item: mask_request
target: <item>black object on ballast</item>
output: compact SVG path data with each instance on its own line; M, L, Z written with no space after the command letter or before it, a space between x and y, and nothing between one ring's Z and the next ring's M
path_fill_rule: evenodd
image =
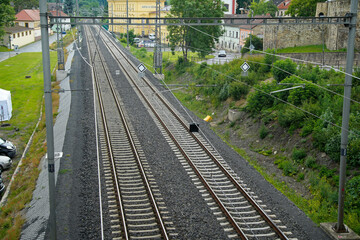
M189 131L192 132L198 132L199 130L199 124L197 123L191 123L189 127Z

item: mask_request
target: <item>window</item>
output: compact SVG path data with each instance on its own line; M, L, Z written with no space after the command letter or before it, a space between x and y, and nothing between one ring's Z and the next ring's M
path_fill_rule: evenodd
M27 37L28 33L28 32L26 31L25 33Z
M25 23L25 27L28 28L29 26L29 24L27 23Z
M17 33L17 37L20 37L20 33Z
M29 31L29 35L31 35L31 31Z
M229 4L224 4L224 6L226 9L226 11L229 11Z
M239 36L239 32L236 32L236 38L240 37Z
M13 39L15 39L16 34L13 34Z
M22 36L24 36L24 32L22 32Z

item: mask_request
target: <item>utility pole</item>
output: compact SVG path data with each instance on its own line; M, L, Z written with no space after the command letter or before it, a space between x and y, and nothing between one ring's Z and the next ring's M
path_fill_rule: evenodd
M161 10L161 0L156 0L156 17L155 34L156 40L154 52L154 60L153 58L154 63L154 67L156 72L160 74L162 74L162 59L161 40L161 25L158 24L160 20L157 18L160 18Z
M76 24L77 30L77 37L78 35L77 40L77 44L79 48L80 38L80 32L78 24ZM78 0L76 0L76 16L79 17L79 7Z
M56 204L55 193L55 176L54 153L53 121L52 106L51 74L50 69L49 37L48 34L48 27L47 0L39 0L40 8L40 13L41 33L42 53L44 85L45 103L45 110L47 139L47 150L48 170L49 192L49 196L50 214L49 219L50 235L50 239L55 240L56 238L56 213L55 208Z
M334 230L338 233L342 233L347 231L345 227L343 219L344 217L344 201L345 193L346 171L346 161L348 140L349 126L350 104L351 93L352 77L354 57L354 47L356 31L357 12L358 6L358 0L351 0L350 13L349 15L351 18L349 26L349 32L347 49L347 53L346 72L344 89L343 110L341 138L340 166L339 192L338 207L338 217L336 225L334 226Z
M129 24L129 19L127 19L127 44L127 48L129 48L129 25L128 22ZM130 0L126 0L126 10L127 18L129 17L128 14L128 8L129 10L128 5L128 1Z

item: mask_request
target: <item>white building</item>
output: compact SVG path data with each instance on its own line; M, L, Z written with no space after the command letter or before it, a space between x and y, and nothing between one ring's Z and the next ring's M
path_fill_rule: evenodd
M61 31L66 31L70 29L71 29L71 23L70 25L71 21L70 18L65 18L60 20L61 23L70 23L68 24L62 24L60 25L59 23L59 29L63 30ZM68 15L61 11L59 11L53 10L55 11L50 11L50 14L53 16L68 17ZM53 26L52 29L55 33L56 31L56 25L55 28Z
M228 10L223 13L227 14L236 14L236 0L223 0L225 8Z

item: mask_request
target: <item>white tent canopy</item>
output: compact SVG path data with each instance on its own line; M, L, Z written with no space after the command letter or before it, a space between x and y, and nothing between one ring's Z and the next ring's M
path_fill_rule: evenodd
M11 95L10 91L4 90L5 89L0 89L0 121L5 121L10 120L10 119L12 115L12 108Z

